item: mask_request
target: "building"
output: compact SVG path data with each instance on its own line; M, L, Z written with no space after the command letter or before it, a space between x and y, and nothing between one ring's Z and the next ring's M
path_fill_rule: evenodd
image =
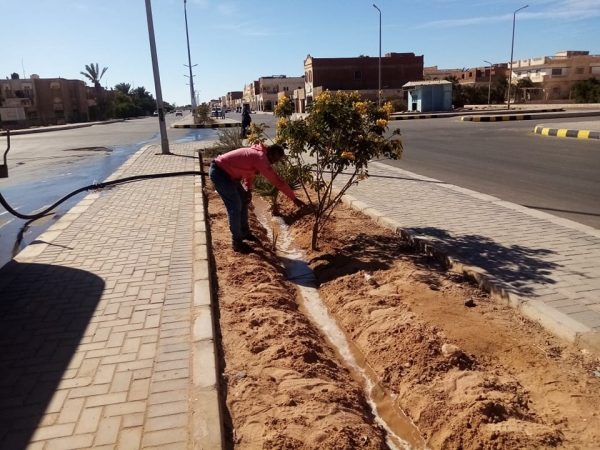
M243 92L241 91L231 91L226 94L225 107L230 109L234 109L235 110L239 105L240 107L242 102L243 96Z
M529 78L533 84L533 96L529 100L556 101L571 100L573 86L579 81L586 80L593 77L600 79L600 55L590 55L588 51L561 51L552 56L533 58L513 61L513 72L512 81L516 84L522 79Z
M3 123L17 127L56 125L68 123L84 122L89 121L89 105L86 84L80 80L69 80L61 78L40 78L35 74L29 79L18 79L0 80L0 114Z
M256 96L256 110L261 111L273 111L277 103L279 93L283 93L292 97L293 91L304 86L304 77L289 77L285 75L275 75L271 76L260 77L258 81L259 85L259 92Z
M403 86L408 92L408 110L418 112L447 111L452 110L452 82L444 80L430 80L426 81L408 82Z
M324 90L336 91L341 90L358 91L366 98L374 100L378 99L379 81L379 57L362 56L349 58L316 58L308 55L304 62L305 75L304 92L297 92L294 100L300 103L303 99L308 105L317 94ZM402 86L410 81L423 80L423 56L417 56L413 53L387 53L381 60L381 81L382 99L392 99L403 98Z
M436 66L429 67L425 67L423 71L423 80L443 80L449 78L455 78L460 85L481 86L487 86L490 81L490 74L492 80L500 78L508 78L509 71L507 62L488 66L478 67L466 69L440 69Z

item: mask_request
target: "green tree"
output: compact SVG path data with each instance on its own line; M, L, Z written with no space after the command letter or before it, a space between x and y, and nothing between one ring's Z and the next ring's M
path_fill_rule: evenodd
M100 81L103 76L108 69L106 66L100 72L98 63L92 63L89 65L85 65L85 71L79 72L93 84L95 91L96 103L95 107L91 108L91 115L100 120L105 120L109 115L109 111L112 107L111 103L108 99L104 98Z
M395 130L389 138L384 135L388 127L389 115L394 111L390 102L379 108L372 102L363 101L358 93L334 92L325 91L315 98L309 108L309 114L305 119L293 120L283 116L278 119L276 141L287 145L289 152L289 158L297 168L297 173L302 174L299 180L308 199L314 218L311 244L313 249L317 249L318 237L341 198L349 187L368 176L368 163L372 158L384 157L392 159L400 159L403 149L399 130ZM340 181L334 190L334 183ZM310 177L303 176L310 173Z
M131 87L132 86L128 83L119 83L113 88L118 91L128 96L130 95Z
M156 109L156 101L152 95L142 86L133 89L130 94L135 104L140 110L142 115L151 115Z
M534 83L529 77L519 78L516 84L516 88L515 97L516 101L521 101L526 97L525 93L527 88L531 88L534 87Z
M596 103L600 102L600 81L594 77L587 80L578 81L573 87L573 94L577 103Z

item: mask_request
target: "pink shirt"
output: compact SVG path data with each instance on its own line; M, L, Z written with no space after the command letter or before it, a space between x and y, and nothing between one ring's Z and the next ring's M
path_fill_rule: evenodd
M250 147L242 148L228 152L219 156L215 160L217 166L223 170L230 176L232 180L244 180L248 190L251 190L252 185L255 175L260 173L282 192L293 201L296 197L293 191L276 173L273 169L268 159L265 145L259 143Z

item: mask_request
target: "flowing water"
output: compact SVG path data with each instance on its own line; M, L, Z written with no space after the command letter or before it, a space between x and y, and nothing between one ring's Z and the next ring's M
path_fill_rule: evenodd
M295 248L286 225L281 219L271 216L264 202L255 201L255 214L263 226L270 232L277 247L277 252L285 267L288 278L297 285L301 294L301 307L319 328L334 347L356 380L362 384L376 421L386 432L386 443L392 450L409 449L422 449L426 447L424 441L417 428L405 414L397 407L393 398L389 396L377 381L376 375L369 367L362 354L347 338L345 334L328 311L319 294L314 274L303 258L303 252Z

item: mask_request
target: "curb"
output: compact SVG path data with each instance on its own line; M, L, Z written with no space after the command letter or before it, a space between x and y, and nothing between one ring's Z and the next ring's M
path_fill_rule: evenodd
M509 121L522 120L545 119L562 118L587 117L600 116L600 111L588 111L586 112L565 113L547 114L541 116L537 114L524 114L502 115L486 115L474 117L472 116L461 116L460 121L485 122L494 122Z
M419 114L400 116L393 116L389 119L390 121L399 120L428 119L433 118L446 118L459 116L463 116L467 117L484 115L489 113L490 111L480 110L482 111L452 112L441 113L425 114ZM561 108L554 108L552 109L528 110L527 113L539 113L554 112L565 111Z
M170 127L175 128L206 128L211 129L222 128L226 128L239 127L242 125L239 123L226 123L220 124L216 123L218 124L175 124Z
M192 327L192 385L191 400L192 420L190 421L192 449L222 449L224 432L219 386L218 351L215 340L217 324L214 316L217 309L211 287L210 243L207 234L206 206L203 194L203 176L194 178L193 282ZM195 161L196 170L201 171L200 160Z
M545 136L550 136L562 138L592 139L600 139L600 131L582 130L560 129L550 128L539 126L535 126L534 131L535 134L539 134Z
M112 120L97 122L89 122L74 124L44 127L40 127L28 129L21 129L11 130L11 136L40 133L47 132L68 130L72 129L83 128L89 127L97 125L103 125L126 121L126 119L112 119ZM0 131L0 136L6 136L6 131Z
M493 277L483 269L476 266L466 265L456 260L440 249L434 240L418 236L391 218L349 195L345 193L342 197L342 202L348 206L368 216L378 224L400 236L419 251L436 258L452 270L465 275L493 297L516 309L524 316L540 324L549 332L574 344L579 348L585 348L596 353L600 354L600 333L594 331L557 310L550 307L540 300L523 298L506 289Z

